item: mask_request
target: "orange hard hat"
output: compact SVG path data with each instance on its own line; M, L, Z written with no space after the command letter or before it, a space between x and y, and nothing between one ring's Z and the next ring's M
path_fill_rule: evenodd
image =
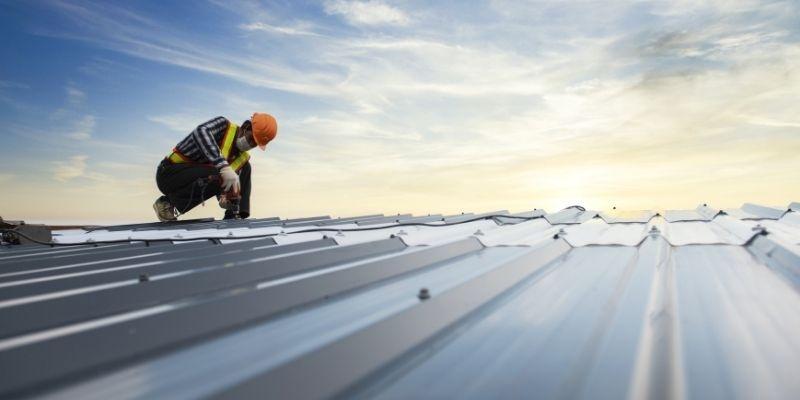
M251 121L253 136L258 146L263 150L267 144L276 137L277 131L277 122L275 118L268 114L255 112L252 117Z

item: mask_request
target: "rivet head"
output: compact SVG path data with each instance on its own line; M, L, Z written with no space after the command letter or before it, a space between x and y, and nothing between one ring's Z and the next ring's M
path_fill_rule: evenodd
M149 275L145 274L140 274L139 277L139 282L148 282L150 280Z
M419 291L419 292L417 297L421 300L426 300L430 298L430 294L428 289L426 288L421 288Z

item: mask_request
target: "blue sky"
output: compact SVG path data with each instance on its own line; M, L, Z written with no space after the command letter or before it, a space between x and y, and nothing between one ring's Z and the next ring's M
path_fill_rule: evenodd
M7 161L0 182L13 190L0 201L2 217L47 221L131 221L152 219L150 205L158 194L153 179L155 164L196 125L219 114L240 122L256 110L274 114L280 123L279 138L254 158L254 216L348 215L378 212L447 212L557 208L577 202L593 208L683 208L706 202L728 208L750 201L779 205L800 199L800 119L796 110L800 83L800 5L792 1L633 2L453 1L434 2L329 0L317 2L274 1L122 2L60 1L0 1L3 62L0 68L0 121L4 127L0 157ZM219 216L220 210L208 204L189 216Z

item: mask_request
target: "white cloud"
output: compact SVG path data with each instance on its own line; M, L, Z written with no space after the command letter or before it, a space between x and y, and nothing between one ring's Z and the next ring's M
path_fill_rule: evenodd
M314 32L303 26L293 27L274 25L258 22L254 22L252 23L240 25L240 28L246 31L261 31L271 33L275 33L287 35L306 36L322 36Z
M61 182L67 182L71 180L85 175L87 167L86 162L89 157L85 155L72 156L68 160L62 161L53 161L54 169L54 178Z
M86 100L87 96L85 92L69 84L65 89L67 93L67 99L69 104L73 106L78 106L83 104Z
M90 139L95 127L96 123L96 118L92 115L87 115L75 122L74 130L66 135L71 139L83 141Z
M394 25L403 26L409 24L409 18L406 13L397 8L378 0L359 1L343 0L329 0L324 3L325 12L331 15L340 15L349 23L353 25L366 25L370 26L383 25Z
M183 113L175 113L177 114L172 114L153 116L147 116L148 120L162 125L173 131L185 134L189 133L201 123L210 117L208 116L202 116Z

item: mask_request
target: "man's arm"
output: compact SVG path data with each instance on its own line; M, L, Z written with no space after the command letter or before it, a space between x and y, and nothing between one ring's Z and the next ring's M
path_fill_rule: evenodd
M220 116L204 123L200 125L191 133L194 140L203 154L218 170L228 165L227 161L222 157L220 148L217 143L217 137L221 138L226 130L228 125L228 120Z

